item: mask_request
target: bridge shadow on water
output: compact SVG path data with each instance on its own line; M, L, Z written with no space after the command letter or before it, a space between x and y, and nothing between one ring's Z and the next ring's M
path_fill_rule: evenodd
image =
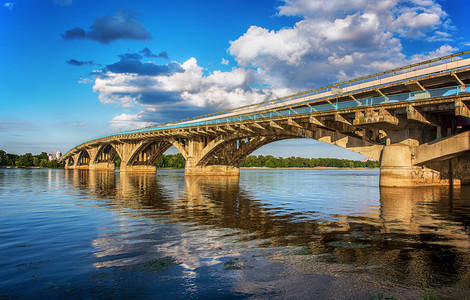
M452 189L448 187L414 188L371 188L378 190L378 199L368 200L369 205L354 210L331 213L314 204L305 211L295 209L296 201L304 201L293 194L289 204L273 201L247 187L245 178L251 174L241 172L241 177L186 176L180 171L160 171L156 173L142 173L77 170L66 170L66 182L90 199L90 203L121 212L125 211L126 217L147 219L157 223L177 226L182 233L169 242L157 247L162 256L175 258L177 264L189 272L195 272L201 267L224 263L225 268L233 267L241 272L236 289L243 294L254 294L261 289L276 285L288 295L299 297L314 295L321 297L352 295L361 296L377 293L403 298L422 297L423 291L432 290L434 295L449 298L466 296L470 287L470 187ZM112 236L101 236L94 241L100 261L95 268L125 267L130 263L121 256L126 253L134 253L132 264L144 263L155 249L140 243L129 243L125 247L115 248ZM152 240L163 238L146 232L145 238ZM338 183L337 189L348 188ZM227 262L229 256L237 257ZM173 233L161 233L167 237Z

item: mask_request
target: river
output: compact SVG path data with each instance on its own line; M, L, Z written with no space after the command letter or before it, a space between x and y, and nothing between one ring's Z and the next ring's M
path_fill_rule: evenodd
M378 187L379 170L349 169L345 170L279 169L242 170L240 177L185 177L182 170L158 170L156 174L76 170L21 169L0 169L0 299L130 299L267 299L377 299L382 298L411 299L466 299L470 294L470 187L398 189Z

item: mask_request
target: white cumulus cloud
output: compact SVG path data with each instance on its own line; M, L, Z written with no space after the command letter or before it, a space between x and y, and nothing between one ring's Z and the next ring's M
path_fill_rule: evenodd
M145 121L142 120L142 115L140 114L134 114L136 115L123 113L123 114L117 116L113 118L110 122L111 127L115 130L119 131L136 129L149 126L155 125L157 123Z
M291 26L276 30L255 25L250 26L243 35L230 42L228 53L238 65L229 71L211 70L208 74L206 69L198 64L195 57L182 62L172 62L173 69L181 71L168 74L150 75L131 73L114 73L108 69L97 73L93 89L97 92L102 103L118 103L124 108L143 109L138 113L124 113L110 121L113 128L141 127L160 122L162 111L171 107L175 116L180 111L213 111L237 107L283 96L394 68L418 61L449 54L459 50L450 45L428 46L429 50L413 55L405 55L404 47L405 41L415 41L419 39L422 43L452 40L453 32L450 17L436 0L283 0L278 9L279 16L296 16L302 19ZM228 65L229 60L222 57L221 64Z
M348 79L381 71L400 66L415 61L413 57L407 57L403 52L403 40L420 38L424 41L449 40L452 35L449 17L436 0L359 0L355 1L345 0L283 0L284 4L279 7L279 15L294 15L304 17L292 27L275 31L253 25L239 38L231 42L229 52L241 66L248 66L261 69L272 86L279 88L287 86L299 90L312 88L335 83L339 78Z
M207 76L203 74L203 68L198 65L195 58L191 58L181 65L184 71L171 75L145 76L129 73L116 73L108 72L102 76L97 76L93 89L100 94L99 98L102 103L106 104L119 102L123 107L131 107L136 104L147 105L155 105L173 103L184 101L187 105L201 107L210 107L217 109L230 108L253 103L269 99L273 94L272 89L260 88L255 88L251 86L256 80L257 74L253 69L235 68L229 72L215 71Z

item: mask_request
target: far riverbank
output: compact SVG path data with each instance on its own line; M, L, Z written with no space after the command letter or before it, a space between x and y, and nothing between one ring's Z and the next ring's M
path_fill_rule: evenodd
M290 169L294 170L301 169L379 169L377 166L377 168L357 167L313 167L277 167L273 168L267 167L240 167L240 169L267 169L271 170L276 169Z

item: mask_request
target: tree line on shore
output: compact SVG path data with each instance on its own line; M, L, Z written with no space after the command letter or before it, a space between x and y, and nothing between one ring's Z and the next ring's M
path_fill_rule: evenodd
M43 152L38 155L34 155L31 153L27 153L22 155L12 154L7 153L0 149L0 167L13 167L28 168L32 167L51 168L62 168L65 166L62 164L57 162L57 160L51 160L49 161L47 152Z
M270 155L265 156L261 155L256 156L251 154L240 162L240 167L257 167L280 168L285 168L289 167L300 168L326 167L341 168L376 168L380 167L380 163L377 161L367 160L369 161L361 161L344 159L330 158L313 158L289 157L285 158L281 157L274 157Z
M376 168L380 167L380 163L377 161L367 160L369 161L361 161L332 158L312 158L290 157L286 158L280 157L276 157L269 155L265 156L261 155L250 155L241 161L239 165L241 167L257 167L280 168L294 167L295 168L331 167L338 168ZM169 168L180 169L185 167L185 159L180 153L172 155L163 155L157 160L156 165L157 168Z
M239 167L257 167L280 168L304 168L323 167L346 168L376 168L380 167L380 163L372 160L364 161L330 158L312 158L290 157L286 158L269 155L265 156L261 155L250 155L241 161ZM27 153L23 155L9 154L0 149L0 167L21 167L26 168L31 167L54 168L63 168L64 164L59 163L55 160L49 161L47 153L43 152L38 155L34 155ZM155 164L156 168L163 168L184 169L186 161L181 153L160 156ZM115 160L116 169L120 167L121 159L117 156Z

